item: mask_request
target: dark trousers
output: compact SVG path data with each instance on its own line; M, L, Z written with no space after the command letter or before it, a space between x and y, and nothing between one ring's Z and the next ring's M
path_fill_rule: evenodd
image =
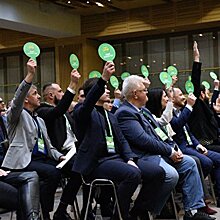
M68 179L68 180L67 184L63 190L63 192L61 198L61 202L72 205L74 204L74 201L79 190L81 185L82 185L82 181L81 174L77 173L73 171L72 172L72 167L74 162L74 158L73 156L61 170L63 177L67 177Z
M32 160L30 164L24 169L27 171L36 171L40 179L40 198L41 206L43 213L48 213L52 211L53 210L55 193L59 183L61 179L61 171L55 167L59 163L51 159L47 158L43 159L44 158L36 160Z
M122 217L124 220L128 219L128 213L129 211L131 198L141 180L141 174L139 169L126 163L121 159L117 158L117 159L106 160L99 164L94 170L90 176L90 178L94 179L99 178L105 178L111 180L117 184L117 190L120 208L121 210Z
M165 173L163 168L159 166L158 160L153 156L145 156L138 160L137 164L140 170L141 170L142 178L142 187L138 196L134 204L134 206L132 210L132 214L137 215L142 214L146 214L148 210L149 211L153 211L155 206L156 206L158 197L154 197L160 189L162 183L164 182L165 178Z
M38 176L36 172L12 172L7 175L8 176L0 177L0 207L5 208L9 210L17 210L18 218L20 220L26 220L31 219L32 215L33 212L37 214L38 214L39 210L39 181Z

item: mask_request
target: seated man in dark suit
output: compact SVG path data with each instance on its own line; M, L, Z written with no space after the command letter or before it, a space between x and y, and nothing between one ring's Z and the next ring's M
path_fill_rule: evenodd
M155 198L157 201L153 210L155 214L159 214L171 192L177 183L179 177L183 192L183 202L185 211L184 220L198 220L202 219L207 220L213 219L210 216L202 212L198 211L198 209L205 206L203 199L203 191L196 163L192 158L183 154L174 141L170 140L165 131L163 131L148 109L143 108L148 100L147 93L144 83L144 79L141 77L133 75L125 79L123 83L123 87L122 91L126 100L122 106L117 110L116 115L120 126L124 135L128 141L134 153L136 153L140 158L151 161L154 164L163 168L166 174L165 180L158 192L155 192Z
M52 144L59 152L65 155L70 151L77 153L75 143L77 140L74 133L73 126L74 123L72 118L67 111L76 93L75 91L80 75L77 70L72 70L70 77L70 83L65 93L62 90L58 83L49 83L43 86L43 92L44 102L41 103L40 107L36 110L39 116L44 119L47 129L48 134ZM68 204L73 205L78 191L82 183L81 176L80 174L72 171L72 168L74 161L75 154L61 170L62 174L66 177L68 177L68 181L63 191L59 205L57 210L54 215L53 220L70 220L71 218L66 211Z
M197 98L196 102L190 115L190 119L188 120L188 124L192 132L201 144L207 148L207 149L215 151L220 152L219 131L219 126L214 113L210 107L209 103L210 95L210 91L203 85L201 85L201 68L202 64L200 61L200 55L198 47L196 42L194 42L193 50L194 60L192 70L192 82L194 86L194 94ZM217 91L214 91L214 96Z
M220 82L217 78L215 81L214 79L214 89L213 94L211 100L211 108L214 113L215 118L218 124L218 135L220 135L220 112L219 99L220 101L219 96L220 92L219 88L220 86ZM209 148L210 150L214 150L218 152L220 152L220 145L217 145L219 146L214 149ZM219 140L219 137L218 138Z
M104 67L102 76L100 79L96 78L90 79L85 82L83 87L86 98L85 98L84 102L76 106L73 112L76 125L76 134L79 144L79 148L73 168L73 170L80 173L85 177L90 179L101 178L106 178L111 180L118 184L117 188L120 207L121 208L122 218L125 220L129 219L129 213L130 201L133 194L141 180L141 172L135 163L137 158L137 157L131 150L129 145L122 134L114 115L103 109L103 103L110 99L109 95L110 91L106 88L106 84L110 77L115 71L114 63L110 62L107 62ZM153 175L160 183L163 179L164 172L160 169L156 170L154 168L155 172ZM153 165L149 165L146 169L153 169Z
M183 153L195 156L200 159L203 171L204 177L206 177L211 171L214 167L214 174L216 182L218 196L220 199L220 154L216 152L207 149L199 143L199 141L195 138L188 125L188 121L189 121L193 106L195 103L195 99L189 98L194 95L192 93L187 100L187 104L185 107L185 98L181 90L175 87L174 92L174 111L173 118L171 121L171 125L176 134L173 138L179 145ZM220 201L218 200L217 206L220 207Z

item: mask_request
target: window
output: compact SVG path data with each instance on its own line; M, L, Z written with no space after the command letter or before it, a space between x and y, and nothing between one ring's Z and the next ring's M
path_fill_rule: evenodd
M23 79L26 74L27 69L26 68L26 64L29 58L24 55L22 54L24 53L13 53L11 54L4 54L0 55L0 97L1 97L6 101L11 100L14 96L15 90L17 86ZM38 88L39 89L47 82L54 82L55 80L55 68L54 51L50 49L44 51L42 51L40 57L37 58L37 73L35 77L34 78L33 82Z

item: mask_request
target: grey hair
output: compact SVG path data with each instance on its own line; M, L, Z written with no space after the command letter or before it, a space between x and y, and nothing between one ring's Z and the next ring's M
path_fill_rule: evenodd
M133 91L139 87L141 83L142 84L144 80L142 77L136 75L132 75L128 77L124 80L122 87L122 93L125 97L126 100L129 100L132 96L132 91Z
M30 90L33 89L37 89L37 86L36 86L32 84L26 96L27 98L30 94Z

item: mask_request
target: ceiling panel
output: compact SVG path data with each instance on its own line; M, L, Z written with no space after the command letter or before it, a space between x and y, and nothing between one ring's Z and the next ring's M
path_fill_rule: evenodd
M35 0L44 3L48 2L73 10L73 12L79 14L84 15L88 15L118 11L119 12L125 10L137 8L163 4L176 1L177 0Z

